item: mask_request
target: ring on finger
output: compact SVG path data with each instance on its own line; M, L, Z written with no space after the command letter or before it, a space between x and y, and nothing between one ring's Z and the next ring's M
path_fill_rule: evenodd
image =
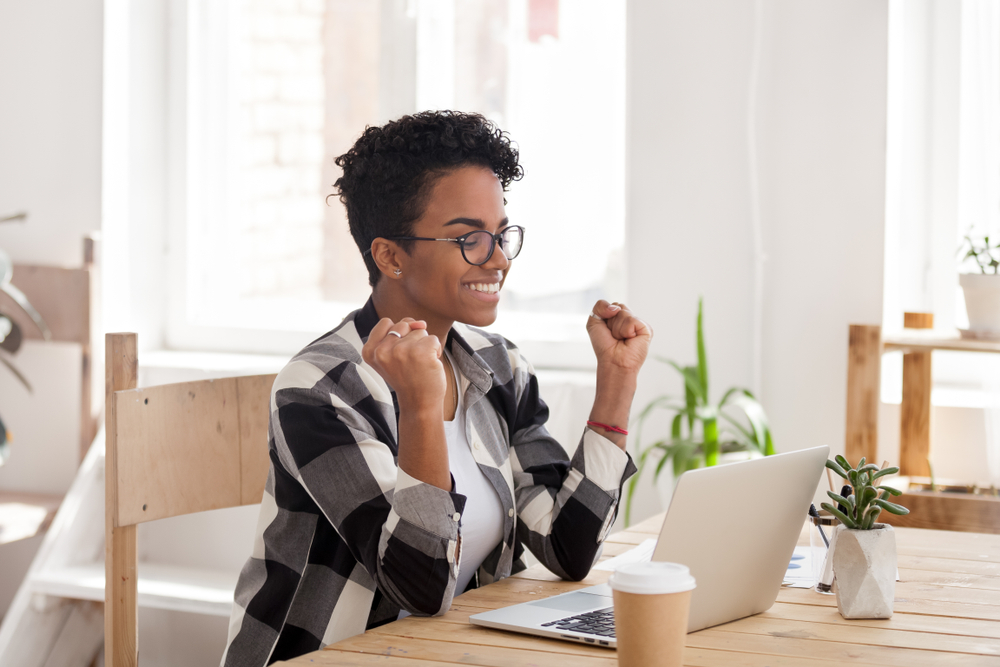
M393 335L400 339L404 336L398 332L393 330L387 331L387 335Z
M593 318L598 320L602 320L603 322L603 318L599 316L595 313L593 311L588 315Z

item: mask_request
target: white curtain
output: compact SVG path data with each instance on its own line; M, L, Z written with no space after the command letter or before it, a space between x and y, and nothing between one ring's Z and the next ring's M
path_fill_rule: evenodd
M1000 240L1000 3L995 0L964 0L962 6L959 186L959 230L963 233L972 227L974 234L989 234L994 243ZM990 483L1000 486L1000 408L993 407L985 410L988 472ZM988 368L982 375L983 389L1000 396L1000 358L996 355L982 355Z

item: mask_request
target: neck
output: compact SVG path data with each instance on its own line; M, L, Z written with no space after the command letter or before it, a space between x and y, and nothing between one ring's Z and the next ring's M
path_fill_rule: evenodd
M401 290L393 289L391 285L386 285L386 279L381 279L373 290L372 297L373 303L380 318L388 318L394 322L398 322L404 318L409 317L415 320L422 320L426 322L428 333L438 337L443 346L455 321L444 319L426 312L406 297Z

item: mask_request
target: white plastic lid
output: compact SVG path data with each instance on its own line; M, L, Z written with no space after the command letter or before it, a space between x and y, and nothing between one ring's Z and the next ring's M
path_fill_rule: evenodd
M612 589L627 593L638 594L665 594L689 591L696 587L695 578L691 575L688 567L680 564L667 562L646 562L625 564L615 570L608 583Z

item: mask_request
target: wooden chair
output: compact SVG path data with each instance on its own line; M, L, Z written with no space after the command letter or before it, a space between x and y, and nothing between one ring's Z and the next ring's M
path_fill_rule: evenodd
M137 389L137 335L129 333L106 334L106 368L105 571L105 666L110 667L136 666L138 662L137 611L138 588L136 527L139 523L202 511L260 503L269 466L267 435L271 388L275 375L262 375L198 381Z
M92 338L98 327L97 321L99 282L95 259L98 244L92 237L84 237L82 266L75 268L21 264L14 265L12 284L20 290L41 315L49 329L48 337L6 292L0 291L0 311L13 320L19 327L25 340L79 344L81 348L79 461L83 459L97 432L101 403L92 399ZM62 494L0 490L0 544L30 538L46 530L62 500ZM14 447L30 446L27 441L16 440Z

